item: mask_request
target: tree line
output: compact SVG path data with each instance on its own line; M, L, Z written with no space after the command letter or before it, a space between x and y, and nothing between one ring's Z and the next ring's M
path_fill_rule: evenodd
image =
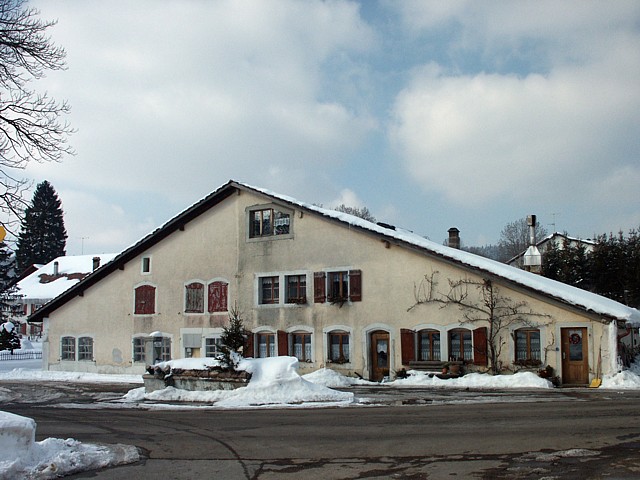
M617 234L601 235L597 237L592 250L588 251L584 244L577 243L573 244L565 239L562 245L552 245L543 253L542 268L542 275L549 278L601 295L629 306L636 308L640 307L640 231L633 229L626 235L621 231Z

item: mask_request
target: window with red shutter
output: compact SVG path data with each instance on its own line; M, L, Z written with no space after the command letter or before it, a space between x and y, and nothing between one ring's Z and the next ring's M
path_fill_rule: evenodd
M474 350L473 363L476 365L488 366L487 343L487 327L481 327L473 330L473 352Z
M362 274L361 270L349 270L349 298L352 302L361 301L362 299L362 286Z
M134 293L135 301L134 314L155 314L155 298L156 288L151 285L141 285L135 289Z
M326 303L326 276L325 272L314 272L314 303Z
M194 282L185 286L185 313L204 313L204 285L198 282Z
M228 283L221 281L217 281L209 284L208 289L208 313L225 312L228 310Z
M408 329L401 329L401 356L403 365L407 365L411 362L415 360L415 334L412 330Z
M255 354L254 351L254 334L250 331L246 330L245 333L245 344L243 348L243 352L242 353L244 358L253 358Z

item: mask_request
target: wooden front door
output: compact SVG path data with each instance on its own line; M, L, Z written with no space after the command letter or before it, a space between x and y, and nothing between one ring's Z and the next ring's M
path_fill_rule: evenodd
M388 332L380 331L371 332L370 342L371 370L371 381L381 381L384 377L389 375L390 350L389 343L389 336Z
M589 383L588 344L587 328L581 327L575 328L561 328L562 357L562 383L581 385Z

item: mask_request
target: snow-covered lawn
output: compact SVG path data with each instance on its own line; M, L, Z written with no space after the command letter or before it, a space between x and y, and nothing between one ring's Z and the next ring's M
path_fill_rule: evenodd
M248 386L229 391L192 392L170 387L146 394L143 387L132 389L121 399L124 405L158 401L167 402L194 402L211 404L216 408L308 408L328 406L345 406L354 404L354 393L335 390L355 385L381 385L374 382L344 376L330 369L321 369L303 376L297 374L298 361L293 357L276 357L264 359L242 359L237 367L253 374ZM34 442L36 425L34 420L0 411L0 451L4 452L0 464L0 480L17 478L46 479L81 471L134 462L139 459L137 448L127 445L100 445L81 443L73 439L61 439L49 438L40 442ZM494 376L474 373L455 379L442 380L413 370L408 377L383 384L390 387L426 386L439 388L508 389L552 389L552 383L530 372L522 372L512 375ZM143 383L140 375L106 375L70 372L55 372L43 371L31 361L0 361L0 380L127 383ZM600 388L613 389L640 389L640 360L629 369L610 377L605 377ZM161 363L162 368L203 369L216 363L211 359L185 359Z

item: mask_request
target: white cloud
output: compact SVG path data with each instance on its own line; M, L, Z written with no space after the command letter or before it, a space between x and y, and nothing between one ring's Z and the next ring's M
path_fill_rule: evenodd
M331 202L330 201L329 208L334 208L339 206L343 204L348 207L361 208L366 206L362 200L358 196L355 192L348 188L342 190L339 197Z
M429 65L416 70L411 83L398 95L395 103L392 136L403 157L407 172L428 191L442 192L450 201L477 206L493 200L510 198L531 201L541 197L570 202L592 202L594 190L603 189L616 182L617 172L624 170L626 178L636 178L640 172L637 135L633 134L633 125L640 125L640 88L636 85L640 74L640 36L622 29L605 36L609 55L595 55L580 62L551 62L549 72L522 75L494 73L452 74L439 65ZM484 35L495 38L508 33L533 35L533 25L540 24L540 15L533 18L524 15L521 27L504 33L505 26L485 30ZM579 45L596 22L594 14L581 24L573 19L567 27L579 32L570 44ZM629 188L608 191L609 203L624 204ZM609 16L625 24L623 17L605 14L598 32L605 32ZM468 22L472 16L459 17Z

